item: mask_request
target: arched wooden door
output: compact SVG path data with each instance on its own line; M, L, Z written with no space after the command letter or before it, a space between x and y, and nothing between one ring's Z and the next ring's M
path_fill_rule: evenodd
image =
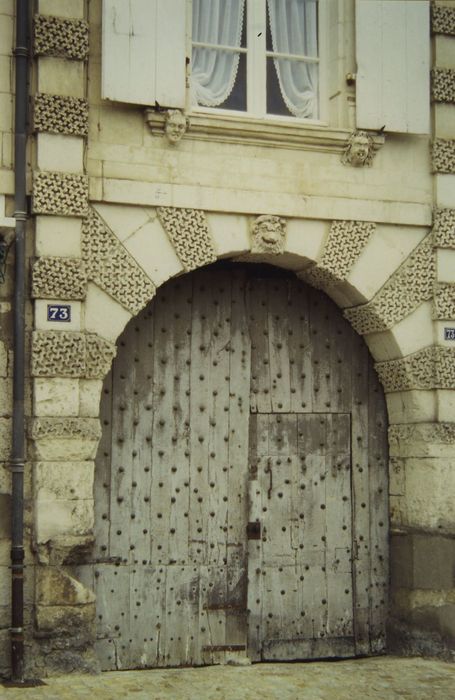
M120 339L113 369L105 382L101 408L103 428L96 469L96 550L93 563L82 574L91 580L97 594L98 650L104 669L216 663L244 655L253 660L313 658L375 653L383 649L387 586L387 512L386 413L383 394L366 347L328 297L271 268L250 266L227 269L214 266L167 283L146 310L130 322Z

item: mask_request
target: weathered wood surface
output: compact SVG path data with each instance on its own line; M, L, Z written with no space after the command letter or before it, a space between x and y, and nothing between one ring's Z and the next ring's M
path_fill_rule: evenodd
M383 649L387 574L387 483L386 416L383 396L365 346L327 298L294 279L238 267L230 270L207 269L165 284L151 304L129 324L119 342L118 355L104 385L101 409L103 428L96 469L96 544L93 563L80 568L81 579L93 583L97 595L98 649L103 669L216 663L247 654L252 660L305 658L378 652ZM260 539L247 539L247 522L260 522Z

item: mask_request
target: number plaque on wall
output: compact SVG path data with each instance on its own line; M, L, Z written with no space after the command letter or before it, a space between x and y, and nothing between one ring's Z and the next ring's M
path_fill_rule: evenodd
M55 322L71 322L71 305L65 304L47 304L47 320Z

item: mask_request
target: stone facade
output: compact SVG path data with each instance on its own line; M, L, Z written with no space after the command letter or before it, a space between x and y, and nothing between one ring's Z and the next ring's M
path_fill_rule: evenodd
M329 130L280 125L232 126L197 114L177 148L148 128L141 108L100 99L101 2L39 0L34 32L37 84L33 102L33 162L28 172L34 209L28 232L35 245L29 261L32 282L27 310L27 412L29 423L26 480L27 633L30 673L96 668L94 629L95 603L89 586L78 579L76 566L91 556L94 534L93 474L100 434L99 409L101 385L115 354L115 342L128 321L145 307L165 280L226 258L265 262L287 269L333 298L368 345L386 394L389 416L392 597L391 634L396 649L415 650L426 632L429 652L447 655L455 640L453 586L450 576L455 531L452 464L455 445L455 352L443 329L455 326L455 196L452 180L455 169L453 76L455 65L447 66L439 40L442 36L455 54L454 8L441 2L432 7L434 54L432 105L436 126L431 138L395 134L372 159L380 136L371 135L364 163L353 162L350 149L353 95L345 85L333 99ZM10 331L13 269L8 257L5 283L0 288L0 377L0 505L10 502L9 456L11 429L12 340ZM0 192L11 212L13 194L11 53L13 44L12 17L1 10L0 27L11 45L0 48ZM9 525L0 518L0 590L9 590ZM49 302L72 306L72 326L50 325L44 312ZM0 673L9 673L8 623L0 622ZM0 600L1 620L8 620L8 594ZM351 45L341 73L353 72ZM268 232L258 239L264 221Z

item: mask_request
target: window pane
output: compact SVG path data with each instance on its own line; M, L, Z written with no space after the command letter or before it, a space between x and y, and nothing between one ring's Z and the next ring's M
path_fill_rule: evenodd
M221 45L234 47L245 46L244 15L246 16L245 0L193 0L192 7L192 41L215 45Z
M294 55L318 57L318 23L317 0L267 0L267 37L266 42L268 51Z
M246 55L218 50L197 47L193 47L192 70L191 80L192 104L204 106L246 111Z
M267 61L267 113L278 115L295 116L301 118L318 119L318 64L313 64L300 61L281 59L276 59L269 57Z

